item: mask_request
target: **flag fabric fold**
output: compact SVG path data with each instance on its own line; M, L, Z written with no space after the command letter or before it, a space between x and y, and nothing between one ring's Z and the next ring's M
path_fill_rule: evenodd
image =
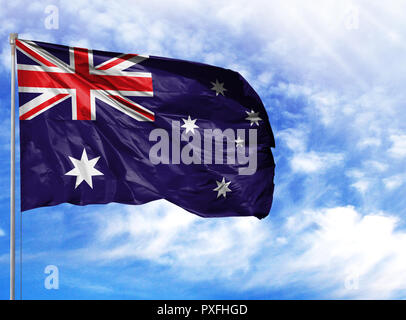
M159 199L165 199L191 212L203 217L252 216L262 218L268 215L273 199L275 165L271 150L275 145L272 131L265 108L256 92L240 74L230 70L199 63L151 56L99 51L26 40L17 40L17 71L19 91L21 190L21 211L64 203L79 205L111 203L140 204Z

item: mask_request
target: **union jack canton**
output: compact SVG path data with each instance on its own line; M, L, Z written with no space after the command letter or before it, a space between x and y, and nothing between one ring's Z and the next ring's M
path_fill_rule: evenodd
M69 63L60 59L32 41L22 40L16 40L17 50L36 62L37 65L18 63L19 93L39 93L39 96L20 107L20 120L30 120L68 98L72 97L72 120L96 120L96 98L125 113L129 116L140 121L154 121L154 113L138 104L124 97L127 96L153 96L152 79L151 73L128 71L125 70L144 60L149 57L133 54L123 54L94 65L94 56L92 50L69 47Z

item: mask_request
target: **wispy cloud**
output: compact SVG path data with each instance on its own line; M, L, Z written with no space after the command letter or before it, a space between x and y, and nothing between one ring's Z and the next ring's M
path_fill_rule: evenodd
M388 151L390 155L396 158L405 158L406 156L406 135L401 134L403 135L391 135L390 138L392 145Z
M406 244L406 232L398 230L399 218L380 212L362 214L352 206L312 210L297 211L279 222L271 218L265 223L254 218L239 219L235 218L207 220L193 216L169 203L159 201L140 207L127 207L123 210L108 210L101 219L92 214L96 227L87 246L62 253L66 259L78 267L91 263L93 267L145 261L165 266L184 281L201 282L211 280L240 292L254 289L273 290L291 286L299 286L313 292L313 297L344 298L394 298L406 285L406 278L403 271L406 260L404 248Z
M189 275L191 279L195 278L194 273L204 274L206 278L213 278L227 276L240 272L249 270L254 256L258 253L260 249L269 239L269 226L255 218L203 219L195 216L165 201L159 201L140 207L128 207L124 210L109 210L108 214L101 219L97 218L96 246L92 248L86 258L97 262L109 262L128 259L147 260L166 265L176 269L180 267Z
M286 282L303 284L304 281L308 287L317 288L322 292L328 288L327 297L386 298L396 297L406 285L406 278L402 271L406 257L404 248L406 240L406 233L396 230L399 219L379 212L367 214L361 214L352 207L335 207L335 208L307 211L289 217L284 227L289 236L284 249L280 250L276 266L272 266L272 258L268 257L265 261L271 265L271 270L258 272L248 284L252 286L270 285L286 286ZM356 280L357 285L353 287L348 285L348 279Z
M343 154L331 153L319 153L313 151L305 153L299 153L295 154L291 160L291 167L294 172L315 173L321 173L325 170L342 162L343 158Z

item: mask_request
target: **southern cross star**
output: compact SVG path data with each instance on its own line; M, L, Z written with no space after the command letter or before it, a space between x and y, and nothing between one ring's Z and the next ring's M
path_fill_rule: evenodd
M214 86L210 89L213 90L216 92L216 96L218 96L218 94L220 94L224 96L224 92L228 90L224 88L224 83L222 82L220 83L216 78L216 82L212 82L210 83Z
M184 123L181 127L185 128L186 129L185 131L186 135L188 132L192 132L193 135L194 133L194 129L196 128L200 128L194 123L198 120L196 119L192 120L190 116L188 116L188 119L181 119L185 122Z
M69 156L69 158L75 167L64 175L76 176L76 180L75 189L84 181L93 189L92 180L92 176L97 176L104 175L100 171L94 168L96 164L100 157L97 157L93 159L89 160L86 151L84 147L82 154L81 159L79 160Z
M259 125L258 121L262 121L262 118L259 117L259 112L254 112L252 109L251 112L246 111L248 117L244 119L250 121L250 126L251 126L255 123L258 127Z
M223 195L225 199L226 197L226 193L231 191L228 187L232 181L226 182L224 177L223 177L221 182L217 181L216 180L217 186L217 187L212 190L218 192L217 197L217 198Z

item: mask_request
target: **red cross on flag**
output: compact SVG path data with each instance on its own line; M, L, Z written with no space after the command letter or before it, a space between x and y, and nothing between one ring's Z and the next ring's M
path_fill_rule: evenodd
M72 98L72 120L96 120L96 98L121 111L134 119L141 121L154 121L154 113L131 100L125 96L136 96L153 97L153 87L151 73L131 71L125 70L149 57L144 55L126 54L112 58L94 67L92 50L74 47L69 49L70 65L43 49L34 42L26 40L16 40L16 48L35 61L39 65L18 64L19 92L28 93L38 93L41 94L20 107L20 120L30 120L70 97Z

